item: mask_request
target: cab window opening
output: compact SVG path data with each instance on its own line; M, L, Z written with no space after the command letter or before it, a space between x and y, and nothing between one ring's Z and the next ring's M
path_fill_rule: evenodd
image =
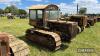
M43 10L30 10L30 19L34 19L32 20L38 19L42 19L43 17Z
M30 17L29 15L30 19L36 19L36 10L31 10L29 11L30 15Z
M51 10L47 11L46 12L48 20L57 20L59 17L59 10L52 10L50 11Z
M38 19L42 19L43 17L43 10L37 10L37 17Z

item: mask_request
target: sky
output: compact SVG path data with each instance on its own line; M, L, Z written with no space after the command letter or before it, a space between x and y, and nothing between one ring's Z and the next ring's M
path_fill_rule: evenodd
M12 4L17 6L18 8L28 10L28 6L29 7L33 5L41 5L45 4L43 5L50 4L54 4L58 5L62 13L64 13L75 14L76 12L76 8L77 2L79 4L79 8L84 7L88 8L87 9L87 13L100 13L100 0L0 0L0 8L4 9L7 5L8 6L12 5Z

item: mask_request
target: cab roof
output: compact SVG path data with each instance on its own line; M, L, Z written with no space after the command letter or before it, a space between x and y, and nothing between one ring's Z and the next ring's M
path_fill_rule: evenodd
M49 5L31 5L33 6L29 7L29 9L44 9Z
M54 6L59 7L57 5L51 4L49 5L33 5L28 8L31 9L45 9L50 6Z

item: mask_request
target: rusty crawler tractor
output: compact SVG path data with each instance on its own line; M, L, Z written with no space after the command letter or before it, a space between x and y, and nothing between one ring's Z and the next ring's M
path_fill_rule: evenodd
M29 54L29 49L27 45L28 44L24 44L26 43L22 41L17 39L13 36L9 34L5 33L1 33L0 31L0 56L28 56Z
M59 10L58 6L52 4L50 5L36 5L29 8L29 17L30 15L29 24L32 26L34 26L34 28L28 29L26 32L26 38L32 41L48 48L51 50L56 50L60 48L61 44L61 40L64 39L69 39L69 37L75 36L77 33L77 28L78 24L75 22L71 22L61 21L57 20L59 19Z
M78 26L80 27L81 31L82 32L85 28L87 25L87 18L88 20L87 16L81 15L72 15L74 16L70 16L69 22L70 21L78 22Z
M95 23L93 18L91 19L92 18L88 18L87 23L88 21L89 26L94 26L94 22Z
M100 22L100 16L97 16L97 22Z
M94 16L88 16L88 20L87 21L88 23L87 28L90 24L90 26L94 26L94 25L97 21L96 17Z

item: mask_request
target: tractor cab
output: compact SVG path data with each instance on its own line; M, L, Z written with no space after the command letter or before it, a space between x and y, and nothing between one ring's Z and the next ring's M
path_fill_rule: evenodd
M29 19L29 24L36 27L47 27L47 21L50 20L57 20L59 17L59 10L58 6L52 4L50 5L36 5L29 7L29 15L30 21Z

